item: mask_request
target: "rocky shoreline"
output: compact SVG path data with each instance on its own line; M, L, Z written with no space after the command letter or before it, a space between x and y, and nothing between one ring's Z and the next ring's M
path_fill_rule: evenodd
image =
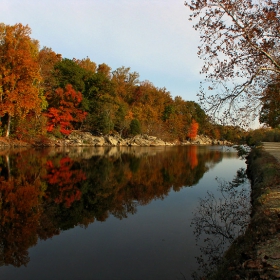
M54 137L45 138L44 141L38 138L33 140L31 144L18 140L13 140L5 138L0 138L0 147L14 147L33 146L40 147L44 146L48 147L57 146L84 146L105 147L124 146L129 147L133 146L148 147L164 146L187 145L225 145L229 146L233 144L227 141L225 141L212 139L207 136L203 135L199 135L194 139L190 141L185 141L181 142L177 141L173 142L166 142L161 139L154 136L150 136L146 134L137 135L133 137L129 138L123 138L118 135L114 135L96 136L88 132L74 131L63 139L59 139Z

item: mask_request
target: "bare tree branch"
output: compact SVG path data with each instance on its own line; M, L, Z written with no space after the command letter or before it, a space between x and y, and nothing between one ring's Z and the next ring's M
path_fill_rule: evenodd
M250 115L252 119L257 116L262 91L280 72L279 42L280 32L280 9L279 1L263 0L257 2L250 0L191 0L184 3L191 11L190 20L196 20L194 28L200 32L201 43L198 47L198 56L205 62L200 72L206 75L206 83L210 83L209 87L214 94L202 87L198 96L205 110L230 121L237 120L238 124L245 124Z

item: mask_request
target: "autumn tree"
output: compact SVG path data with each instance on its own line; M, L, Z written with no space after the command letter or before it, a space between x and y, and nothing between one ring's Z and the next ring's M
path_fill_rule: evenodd
M194 120L193 119L189 130L188 136L190 139L194 139L197 135L198 130L199 126L199 124Z
M34 112L30 112L24 117L26 118L19 118L15 119L14 123L15 127L13 131L13 134L17 139L29 142L30 143L31 142L39 136L43 136L45 135L47 130L46 127L47 119L45 115L41 113L38 117Z
M169 106L165 108L165 115L167 112L168 117L165 121L165 125L169 132L173 137L174 138L181 140L181 141L185 139L188 132L192 117L192 110L190 110L190 108L189 104L180 97L176 96L174 99L172 106L170 107ZM167 109L171 108L171 110Z
M96 63L90 60L90 58L86 57L88 58L80 59L82 60L77 59L73 59L74 62L82 68L91 73L95 73L97 69Z
M54 52L51 48L43 47L40 51L38 57L39 64L40 68L40 73L42 77L42 81L41 86L43 87L44 93L47 97L50 93L55 91L59 86L59 81L56 79L55 74L55 65L62 60L62 59L61 55Z
M68 84L65 89L59 88L56 91L56 98L58 102L57 106L48 108L48 112L44 115L48 118L47 129L50 132L58 130L63 134L68 135L74 127L74 123L80 123L84 120L86 116L86 112L82 111L79 107L82 100L82 93L78 92L73 89L72 85Z
M173 102L169 92L164 88L158 88L154 86L150 81L145 80L136 87L135 88L133 96L131 100L131 107L134 117L140 121L143 133L157 136L162 137L163 133L163 121L162 117L166 106Z
M41 79L38 61L38 42L30 38L31 30L28 26L23 26L22 24L6 25L2 23L0 26L0 94L0 117L4 117L4 122L6 119L6 128L5 137L10 135L11 117L17 117L23 119L30 111L34 111L36 115L40 114L42 102L45 100L40 91L40 85Z
M261 1L243 0L213 0L209 1L201 0L189 0L184 3L191 11L190 19L195 21L194 28L200 32L201 45L199 47L198 53L199 57L203 59L204 64L202 68L201 73L206 75L206 80L210 83L208 89L202 87L199 96L204 108L211 112L219 119L227 119L234 122L243 123L257 116L263 87L276 78L275 77L280 72L279 53L279 37L280 23L279 18L280 8L279 1L265 0ZM216 90L214 94L209 94L208 90Z
M186 101L187 105L190 110L191 107L191 112L192 118L196 120L198 122L199 126L198 134L205 134L208 129L209 129L210 125L210 119L205 112L198 103L197 103L193 101Z
M108 78L111 78L111 67L104 63L100 64L99 64L97 68L97 73L103 74L104 75Z
M112 72L112 82L114 82L116 95L121 98L129 104L131 102L135 88L139 82L139 74L136 72L131 72L129 67L125 67L123 66L116 69L116 70Z

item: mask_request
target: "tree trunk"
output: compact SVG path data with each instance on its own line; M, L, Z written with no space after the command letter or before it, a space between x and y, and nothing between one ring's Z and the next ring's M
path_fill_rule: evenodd
M9 113L8 116L7 127L5 137L9 137L10 133L10 131L11 117Z

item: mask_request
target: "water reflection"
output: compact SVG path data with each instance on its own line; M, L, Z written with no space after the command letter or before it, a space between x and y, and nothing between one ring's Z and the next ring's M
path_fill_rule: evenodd
M235 154L225 154L219 149L198 148L194 146L188 147L154 148L115 148L111 149L97 148L67 148L21 151L11 154L2 153L0 160L0 257L0 265L12 265L18 267L29 263L28 249L36 244L39 238L44 240L76 226L86 227L95 221L104 221L111 215L121 219L126 218L128 214L136 214L138 205L145 205L156 199L163 199L171 190L178 191L183 187L196 185L209 169L219 162L226 156L235 158ZM211 203L211 198L207 203ZM197 224L199 220L197 216Z
M244 233L247 227L249 221L250 207L250 192L248 187L249 183L245 169L242 168L238 170L236 175L232 182L227 182L219 178L216 179L218 183L218 188L217 193L207 192L207 196L204 198L199 200L199 205L195 211L192 223L197 244L200 248L201 255L196 257L199 265L199 269L193 273L193 279L210 279L210 277L216 270L219 265L224 261L223 256L228 247L236 238Z

